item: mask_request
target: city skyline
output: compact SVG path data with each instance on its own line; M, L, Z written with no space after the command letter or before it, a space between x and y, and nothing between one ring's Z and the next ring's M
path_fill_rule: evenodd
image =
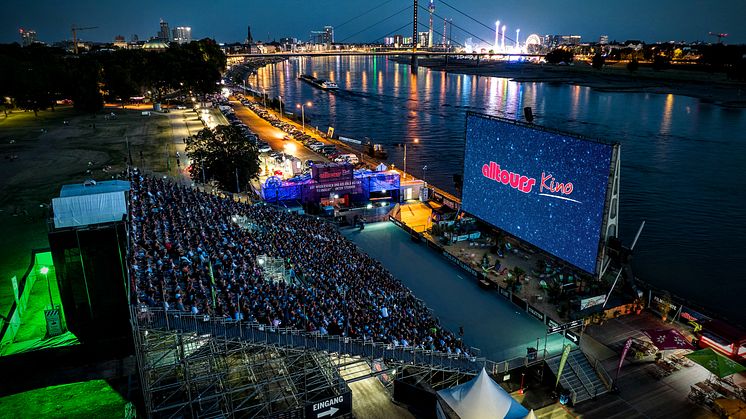
M81 39L99 42L112 42L118 34L128 39L135 34L144 40L157 35L161 18L173 27L186 26L192 27L192 39L212 38L221 43L242 42L245 38L246 25L252 25L255 40L278 40L283 37L294 37L306 41L311 30L319 30L328 25L335 27L335 42L382 42L384 36L412 32L405 24L411 20L411 9L395 14L411 3L406 0L369 2L356 0L340 3L322 1L311 4L303 1L290 1L292 6L288 8L275 5L250 5L232 0L218 1L208 6L215 12L205 13L205 3L193 1L152 3L140 1L130 2L126 8L109 2L78 2L62 4L45 0L29 4L11 0L0 18L0 43L20 42L19 28L37 31L39 41L50 43L71 38L70 28L73 24L99 27L80 34ZM453 18L455 24L486 40L494 38L494 33L448 6L454 6L488 25L498 19L506 24L508 36L520 28L522 34L578 34L584 42L596 42L601 35L608 35L609 40L639 39L648 42L683 41L717 42L708 32L730 34L723 42L731 44L746 44L746 33L740 24L741 16L746 15L746 3L741 1L720 2L717 8L710 7L704 2L693 0L675 2L667 0L651 4L638 0L612 4L574 0L560 7L547 0L531 4L523 2L506 2L499 5L483 0L467 0L442 3L436 0L435 30L442 25L440 17ZM453 35L455 40L462 43L469 35L454 26ZM427 31L427 12L420 10L420 31ZM283 10L293 10L293 14L283 14ZM375 11L359 16L379 5ZM391 18L375 26L387 16ZM420 6L428 6L424 0Z

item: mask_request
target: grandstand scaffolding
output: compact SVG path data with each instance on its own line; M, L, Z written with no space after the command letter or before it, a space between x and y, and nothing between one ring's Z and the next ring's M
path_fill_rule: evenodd
M148 417L270 417L303 418L305 407L311 403L348 393L349 389L329 357L318 352L279 347L270 343L245 342L212 333L208 334L176 328L160 328L153 319L164 313L152 312L144 308L132 306L133 330L146 410Z

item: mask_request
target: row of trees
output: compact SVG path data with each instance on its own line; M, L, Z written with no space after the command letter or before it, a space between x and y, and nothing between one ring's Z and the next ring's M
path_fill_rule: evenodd
M736 80L746 80L746 46L740 45L728 45L716 44L699 47L700 56L696 63L692 63L687 67L680 67L684 69L717 72L725 72L729 78ZM652 62L651 66L655 70L663 70L671 66L671 58L660 49L657 53L651 49L636 50L632 48L615 49L606 55L597 52L593 57L591 63L592 67L599 70L603 68L607 59L612 60L628 60L627 69L633 72L638 70L640 66L639 62L643 59ZM546 55L545 59L549 64L569 63L573 61L573 52L567 49L557 48Z
M157 101L170 92L180 90L200 95L216 92L222 71L226 68L226 58L216 43L208 38L183 45L173 44L163 52L132 50L99 51L75 56L61 49L37 44L22 48L17 44L0 44L0 94L5 109L15 107L36 112L53 107L58 99L70 99L78 110L92 112L100 110L104 101L125 102L129 97L142 95L149 90Z

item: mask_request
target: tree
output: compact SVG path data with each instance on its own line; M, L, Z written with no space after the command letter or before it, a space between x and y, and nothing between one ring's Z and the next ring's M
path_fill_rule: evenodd
M592 67L595 69L601 70L603 67L605 63L605 57L599 53L595 54L592 60Z
M626 65L627 69L631 72L636 72L639 67L639 62L637 59L633 59Z
M233 126L220 125L213 129L205 128L195 135L188 139L186 149L187 155L193 163L189 168L190 176L194 179L200 179L204 175L206 179L215 180L221 188L233 192L237 192L237 187L247 184L251 180L256 178L260 169L257 147L244 138L240 130Z
M573 52L563 49L559 48L553 50L548 53L545 58L548 63L553 64L558 64L562 62L569 63L573 61Z
M103 98L100 91L101 71L101 65L96 59L87 56L81 57L71 66L72 69L69 78L76 80L71 85L69 93L73 101L74 108L79 111L86 112L95 113L103 108Z

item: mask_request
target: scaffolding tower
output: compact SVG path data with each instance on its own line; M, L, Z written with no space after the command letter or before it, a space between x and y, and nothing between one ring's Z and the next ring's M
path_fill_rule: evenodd
M151 326L153 313L133 307L133 331L147 417L188 418L221 417L268 417L303 418L305 405L349 392L349 388L328 356L312 351L281 348L271 344L251 343L219 336L175 329L165 330Z

